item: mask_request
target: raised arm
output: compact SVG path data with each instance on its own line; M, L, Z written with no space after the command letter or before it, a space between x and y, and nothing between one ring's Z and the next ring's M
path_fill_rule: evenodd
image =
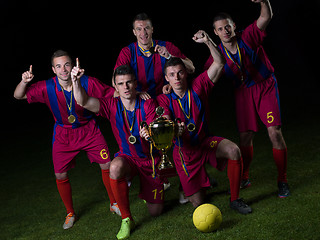
M29 70L29 71L24 72L22 75L22 79L18 85L17 86L14 92L14 97L19 100L27 98L26 93L28 83L34 78L34 76L32 72L32 65L30 65Z
M95 113L99 112L100 107L100 103L98 99L93 97L88 96L86 92L82 86L80 82L81 77L84 73L84 69L80 68L78 57L76 60L76 65L72 70L71 75L73 87L73 91L74 97L77 103L84 108L90 111Z
M258 19L257 20L257 27L261 30L265 30L271 20L273 15L271 6L269 0L250 0L255 3L260 3L261 7L260 15Z
M157 44L154 51L159 53L159 55L168 59L171 57L177 57L170 54L166 47L158 45ZM181 59L185 65L188 73L190 74L194 73L195 69L195 68L192 61L188 58L183 59L182 57Z
M221 75L223 68L225 64L225 59L221 53L217 46L208 35L205 31L201 30L200 30L194 35L193 40L198 43L204 43L207 45L214 60L213 62L207 71L209 77L213 83L217 82Z

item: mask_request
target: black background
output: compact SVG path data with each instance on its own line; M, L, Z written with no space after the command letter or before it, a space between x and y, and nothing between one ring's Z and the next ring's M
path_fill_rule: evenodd
M117 57L121 49L136 40L132 32L132 20L135 15L141 12L145 12L153 19L154 33L154 39L171 41L181 49L183 53L193 61L198 74L209 55L208 49L203 45L195 43L191 38L197 30L202 29L208 32L216 43L220 42L214 35L212 27L212 20L215 14L221 11L230 12L239 30L244 28L258 18L260 11L260 6L248 0L194 1L172 2L126 1L33 1L1 0L1 71L2 75L1 86L2 119L6 119L8 128L3 129L12 132L11 124L18 131L27 127L48 126L48 121L53 122L50 113L43 104L33 104L29 105L24 101L18 101L13 98L13 91L21 79L21 75L32 64L35 77L33 81L45 80L52 76L50 58L53 52L58 49L63 49L67 51L74 57L79 57L82 67L86 70L86 74L96 77L110 85L112 72ZM274 16L267 29L268 36L264 44L265 49L275 69L275 74L278 80L281 99L289 97L295 101L283 101L292 105L303 102L306 106L310 105L319 106L318 92L320 79L318 75L319 61L319 19L320 1L290 0L270 0ZM226 88L221 87L216 93L225 92Z

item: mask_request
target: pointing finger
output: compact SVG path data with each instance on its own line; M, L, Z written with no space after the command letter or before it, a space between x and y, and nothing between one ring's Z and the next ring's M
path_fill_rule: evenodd
M29 70L29 71L32 75L32 65L30 65Z
M76 58L76 67L79 68L80 66L79 60L80 59Z

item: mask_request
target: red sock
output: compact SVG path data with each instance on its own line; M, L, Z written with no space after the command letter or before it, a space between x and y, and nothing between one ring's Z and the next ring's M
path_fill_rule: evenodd
M121 216L123 220L124 219L128 217L131 219L132 219L129 202L129 190L126 178L123 178L115 180L110 178L110 185L112 189L113 194L116 201L121 212Z
M241 146L240 148L243 161L243 169L242 180L248 180L249 178L249 168L253 158L253 146Z
M230 186L230 196L231 194L230 200L231 202L238 199L239 197L240 186L241 176L241 160L232 160L228 159L227 175L228 175Z
M287 182L287 173L286 175L287 167L287 148L283 149L277 149L273 148L273 154L274 160L278 170L278 176L277 180L283 182Z
M112 205L116 202L116 201L113 194L110 183L110 178L109 176L110 170L108 169L104 170L100 170L102 171L102 179L108 194L111 206Z
M64 180L60 180L56 179L57 188L61 198L64 204L68 214L71 212L72 213L74 213L73 205L72 196L71 186L68 178Z

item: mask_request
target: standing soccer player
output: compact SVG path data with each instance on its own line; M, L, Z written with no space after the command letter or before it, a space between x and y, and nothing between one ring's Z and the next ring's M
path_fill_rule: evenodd
M243 31L239 33L235 33L236 26L231 17L225 13L221 13L215 16L213 23L214 33L220 38L221 42L219 46L226 59L226 63L224 67L224 72L227 78L233 80L235 88L235 101L238 130L240 134L240 147L244 164L241 188L245 188L251 185L249 178L249 167L253 157L253 139L255 134L258 130L258 122L259 117L266 127L273 147L273 158L278 170L278 196L281 198L289 197L290 193L287 181L287 148L281 130L281 123L279 94L277 82L274 73L274 69L269 60L263 48L262 43L266 35L265 30L269 23L272 17L272 10L269 0L250 0L261 5L261 10L259 18L250 25ZM213 61L211 55L205 65L205 70L209 67Z
M152 178L153 166L149 143L143 139L140 134L140 124L145 120L149 125L156 117L155 110L157 103L155 99L144 100L138 96L136 90L137 82L132 68L128 65L122 65L115 69L113 78L115 88L119 95L117 98L109 97L105 97L98 99L87 95L76 76L82 70L76 67L72 70L74 91L76 101L86 109L98 114L106 118L110 121L113 132L120 149L111 163L110 168L110 182L113 194L121 212L122 222L121 227L117 235L117 239L124 239L128 238L135 224L130 211L128 181L137 175L140 177L140 192L139 197L146 200L148 209L152 216L157 216L161 214L163 209L164 195L163 182L158 178ZM160 160L160 155L154 153L153 156L156 166Z
M136 37L137 41L123 48L120 53L116 62L114 69L121 65L130 65L134 70L135 76L138 82L137 86L137 90L149 93L152 98L154 98L160 94L162 94L163 87L166 83L164 76L163 70L166 60L172 57L172 56L181 58L190 73L194 72L194 67L192 61L185 56L177 47L170 42L166 41L155 40L152 38L153 30L153 26L150 18L145 13L141 13L136 16L133 21L133 33Z
M53 55L51 61L52 65L52 69L56 76L45 81L39 81L29 86L29 84L34 77L31 65L30 69L22 74L22 80L17 86L14 92L15 99L25 99L30 103L42 102L48 106L52 113L55 121L53 135L52 154L54 169L58 191L67 211L67 216L63 226L64 229L71 228L76 220L76 216L73 206L71 186L69 181L68 172L71 168L75 167L75 156L82 150L86 151L90 161L98 163L101 168L103 181L108 193L111 204L114 199L110 193L109 172L110 161L109 152L106 142L97 125L94 114L88 111L77 104L74 99L74 92L71 79L72 60L67 52L58 49ZM114 89L104 84L95 78L83 75L80 80L81 84L89 96L113 96ZM109 210L114 211L111 206Z
M180 118L187 128L181 136L175 139L173 154L174 161L183 189L190 202L196 207L204 203L205 193L205 189L210 186L209 178L206 172L205 165L208 163L221 171L228 164L227 173L230 185L230 207L235 210L243 214L247 214L252 212L251 208L239 197L241 174L241 155L238 146L232 142L224 138L210 135L208 131L208 98L210 93L221 74L225 61L222 55L215 44L204 31L198 31L193 38L195 42L206 44L210 50L212 56L215 60L207 70L194 79L190 87L188 85L186 68L182 61L178 58L172 58L165 64L165 77L171 86L173 91L169 94L163 94L157 97L159 105L164 107L165 111L164 116L170 119Z

